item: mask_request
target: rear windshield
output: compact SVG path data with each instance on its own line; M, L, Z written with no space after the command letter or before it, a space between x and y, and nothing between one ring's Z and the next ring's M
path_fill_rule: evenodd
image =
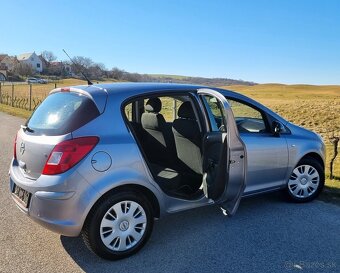
M79 128L95 118L100 114L94 102L89 98L78 93L72 92L67 93L63 92L50 94L34 112L26 124L30 130L25 131L35 135L61 135L69 133Z

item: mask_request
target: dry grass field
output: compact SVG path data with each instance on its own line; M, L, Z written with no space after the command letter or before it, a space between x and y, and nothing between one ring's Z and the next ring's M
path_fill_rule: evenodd
M55 86L60 87L74 85L79 85L86 84L86 82L82 80L72 79L66 79L58 81L52 83L44 84L32 84L32 97L42 99L46 97L51 90L55 88ZM30 86L27 84L18 84L14 85L14 97L29 97ZM2 94L6 94L10 96L11 96L12 92L12 85L8 84L4 85L2 85L1 88Z
M324 139L327 146L327 166L326 171L328 176L329 168L329 161L332 155L332 147L329 142L328 138L333 130L335 134L340 135L340 86L323 86L301 85L263 84L252 86L226 86L222 88L239 92L256 100L270 108L291 122L312 130L321 135ZM54 82L49 84L34 84L32 87L32 96L36 98L43 99L55 86ZM332 187L340 188L340 154L335 163L334 173L337 179L332 181L327 179L326 184ZM26 117L31 113L25 110L13 108L0 103L0 111L5 111L15 115ZM29 87L26 83L25 85L16 85L14 91L14 96L23 97L28 96L29 92ZM66 79L56 83L57 87L83 84L87 84L84 80ZM2 86L2 94L11 94L11 86ZM168 110L172 109L172 101L167 104Z
M329 175L329 161L333 154L333 149L328 138L333 133L340 136L340 86L323 86L301 85L264 84L263 84L252 86L225 86L223 88L241 93L258 101L276 112L289 121L293 123L314 131L322 136L326 144L327 149L326 168L326 174ZM340 154L336 160L334 166L334 173L337 179L333 181L327 179L326 184L330 186L340 188Z
M312 130L320 134L324 137L327 137L330 131L340 134L340 86L323 86L301 85L260 84L262 85L248 86L228 86L223 88L227 89L237 91L258 101L275 111L288 120L296 124Z

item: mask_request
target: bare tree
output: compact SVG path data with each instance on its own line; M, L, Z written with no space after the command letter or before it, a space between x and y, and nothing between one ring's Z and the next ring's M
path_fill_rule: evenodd
M88 76L87 77L91 78L89 74L90 71L89 70L93 64L93 62L91 58L80 56L75 56L73 59L72 57L73 63L71 64L72 70L75 74L81 75L81 72Z
M28 76L33 75L34 71L32 66L30 64L24 63L19 63L15 65L13 71L14 74L22 76Z
M97 79L103 78L106 74L106 68L104 64L100 63L93 63L87 70L88 76L92 78Z
M91 58L80 56L75 56L73 59L73 61L76 65L77 66L79 67L74 69L77 69L75 70L80 69L86 69L90 68L93 64L93 62Z
M122 79L123 76L126 72L125 71L120 69L116 67L112 68L110 72L110 76L114 79L118 80Z
M44 50L46 51L41 52L41 56L49 63L54 61L57 60L57 56L55 56L53 52L49 51Z
M339 136L335 136L333 131L333 133L329 138L329 140L333 146L333 156L330 161L330 179L334 179L333 170L335 158L336 160L338 153L338 145L340 138Z

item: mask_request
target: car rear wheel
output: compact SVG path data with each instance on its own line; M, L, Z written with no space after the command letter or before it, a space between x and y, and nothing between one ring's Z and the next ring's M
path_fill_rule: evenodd
M310 158L306 158L301 160L298 164L293 170L288 181L286 190L289 198L296 202L307 202L312 200L316 198L320 193L323 188L325 178L324 174L324 170L318 161L314 159Z
M134 254L144 246L151 234L153 226L153 218L152 209L147 199L142 196L137 195L133 192L124 192L122 193L117 193L106 198L99 203L91 212L84 226L82 234L85 243L89 249L99 256L105 259L115 260L125 258Z

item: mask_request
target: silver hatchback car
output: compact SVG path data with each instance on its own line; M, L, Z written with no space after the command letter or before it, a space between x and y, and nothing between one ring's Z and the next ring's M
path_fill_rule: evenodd
M86 245L99 256L108 259L119 259L132 255L142 248L150 236L154 220L168 214L212 204L219 206L226 215L234 215L242 197L282 189L292 201L307 202L317 197L324 185L324 167L325 147L323 141L317 134L292 124L262 105L240 94L222 89L191 85L147 83L114 83L54 89L17 133L14 145L14 156L10 168L10 191L14 201L21 210L31 218L48 229L67 236L82 235Z

